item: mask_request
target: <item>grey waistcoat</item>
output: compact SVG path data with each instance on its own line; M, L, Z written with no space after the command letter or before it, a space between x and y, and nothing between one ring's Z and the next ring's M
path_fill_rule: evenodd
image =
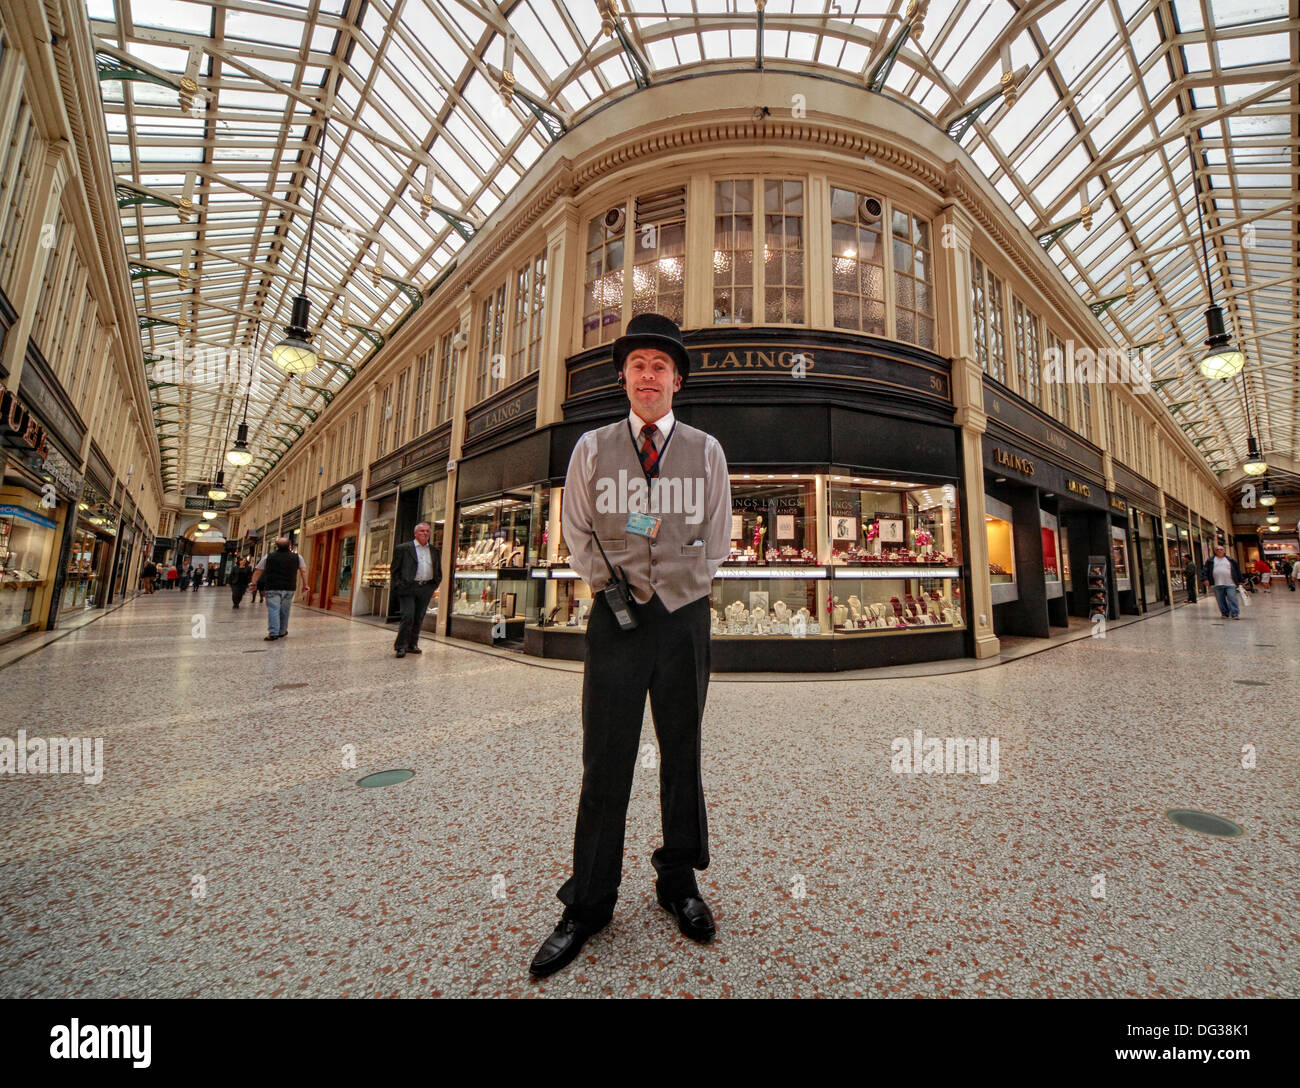
M707 529L705 432L679 422L659 460L659 476L648 486L626 418L596 431L596 453L592 500L595 531L613 566L622 567L638 600L645 604L655 592L670 613L711 593L711 580L707 577L706 546ZM662 519L655 541L627 531L628 513L646 512ZM608 575L598 550L594 558L603 584Z

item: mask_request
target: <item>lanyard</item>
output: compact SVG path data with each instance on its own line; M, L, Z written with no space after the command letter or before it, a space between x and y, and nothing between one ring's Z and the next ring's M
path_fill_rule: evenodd
M677 422L675 417L673 425L664 443L663 448L659 450L659 456L656 465L656 477L660 465L676 430ZM631 428L630 417L624 421L640 465L640 451ZM648 486L651 484L653 478L648 474L642 465L642 470Z

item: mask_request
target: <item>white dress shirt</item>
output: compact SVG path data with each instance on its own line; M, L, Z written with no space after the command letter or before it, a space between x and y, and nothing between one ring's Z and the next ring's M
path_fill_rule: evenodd
M415 578L417 582L431 581L434 576L433 562L429 545L420 545L417 541L414 546L417 562L417 567Z
M592 497L596 458L595 431L588 431L581 436L574 448L567 474L569 485L564 490L562 502L562 533L570 552L569 566L590 586L594 579L602 585L606 577L604 563L595 547L591 527L595 524ZM731 510L730 487L725 455L719 442L711 435L706 435L705 523L701 528L701 536L705 540L708 575L711 579L731 551ZM653 439L657 450L662 452L675 423L675 415L670 411L654 423L656 433ZM631 410L627 417L638 451L642 446L641 431L647 423Z

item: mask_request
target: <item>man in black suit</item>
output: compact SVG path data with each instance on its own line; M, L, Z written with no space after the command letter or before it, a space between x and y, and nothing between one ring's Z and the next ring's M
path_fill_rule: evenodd
M397 596L402 616L395 644L395 656L402 659L407 653L420 654L418 639L431 597L440 584L440 558L429 545L431 529L427 522L415 526L414 540L400 545L395 549L391 572L392 591Z

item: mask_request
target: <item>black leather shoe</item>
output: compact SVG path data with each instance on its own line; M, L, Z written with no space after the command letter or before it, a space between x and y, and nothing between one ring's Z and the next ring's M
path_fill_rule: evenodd
M413 646L407 648L407 653L416 654L422 654L422 651L419 647Z
M716 933L716 927L709 908L699 896L690 896L671 901L658 897L659 905L676 917L680 931L684 936L701 943L708 943Z
M535 978L544 978L564 968L576 958L588 938L605 926L589 927L571 919L562 918L551 935L545 940L530 964L530 974Z
M396 650L395 653L395 657L400 659L406 656L406 650Z

